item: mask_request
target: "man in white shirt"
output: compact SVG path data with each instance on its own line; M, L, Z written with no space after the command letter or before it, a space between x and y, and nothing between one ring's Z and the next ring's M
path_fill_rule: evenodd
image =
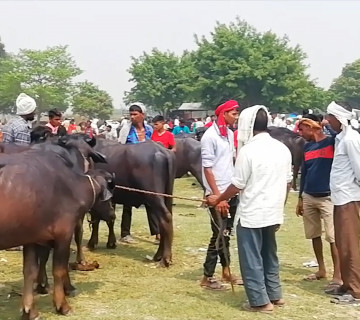
M292 179L291 166L291 154L287 147L280 142L274 139L267 133L268 115L267 109L263 106L253 106L242 111L239 121L238 142L238 152L232 184L219 196L212 196L208 198L208 204L213 206L239 193L239 202L234 223L237 229L238 250L242 276L249 303L243 306L245 310L270 313L274 310L274 305L283 305L282 292L279 275L279 266L275 233L283 222L284 206ZM221 211L224 215L226 210Z
M280 127L282 123L281 119L279 118L277 113L273 112L270 114L269 123L268 125L271 126Z
M205 133L201 140L202 169L203 181L206 191L205 195L208 196L212 194L219 196L231 184L234 168L234 139L233 132L226 126L234 124L238 116L238 104L235 100L230 100L218 107L215 112L217 115L217 120ZM228 282L233 282L233 284L242 284L241 280L231 275L229 267L230 259L229 244L231 231L236 210L237 200L235 196L230 200L229 221L227 214L223 219L217 210L228 206L227 199L220 204L215 208L210 208L212 236L209 243L206 258L204 265L204 275L200 285L206 289L219 290L225 290L228 288L213 277L215 272L216 265L219 257L222 267L222 280ZM219 234L220 229L227 233L222 238ZM219 238L218 247L216 244Z
M347 295L340 298L343 303L353 303L354 298L360 299L360 256L359 237L360 223L359 219L360 199L360 134L351 127L350 121L353 117L352 108L345 103L331 102L327 109L327 119L333 129L338 133L335 139L335 147L334 158L331 169L330 180L331 199L334 205L334 217L335 239L336 245L338 249L340 261L340 267L343 284L338 291L333 293L342 294L347 293Z

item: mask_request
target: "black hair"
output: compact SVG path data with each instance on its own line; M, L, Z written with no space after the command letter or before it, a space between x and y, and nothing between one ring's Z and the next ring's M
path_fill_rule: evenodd
M322 114L319 114L317 115L321 123L323 121L324 117Z
M304 116L308 114L309 114L309 109L303 109L302 112L303 117Z
M61 112L56 109L53 109L48 112L49 119L51 119L55 117L60 117L62 116Z
M261 109L257 112L255 120L253 131L255 131L262 132L267 131L268 121L268 116L266 111L262 109Z
M110 125L105 126L110 129L112 129L112 126Z
M137 105L131 105L129 109L129 112L133 112L137 111L138 112L143 113L142 109Z
M165 121L163 116L159 115L158 115L156 116L152 119L153 124L154 123L159 122L164 122Z
M179 123L184 124L185 124L185 120L184 119L180 119L179 122Z
M302 117L305 118L310 119L316 122L320 123L321 121L319 117L317 115L313 114L306 114Z
M352 108L353 109L351 105L349 105L351 104L345 101L336 101L334 102L348 111L352 112Z

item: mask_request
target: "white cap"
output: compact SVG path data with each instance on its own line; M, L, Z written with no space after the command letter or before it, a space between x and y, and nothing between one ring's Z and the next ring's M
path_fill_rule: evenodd
M136 103L132 103L130 106L130 107L132 106L136 106L140 108L144 114L146 113L146 109L145 105L140 102L134 102Z
M34 112L36 108L36 104L35 100L26 94L25 93L21 93L18 97L16 101L17 112L15 113L18 115L26 115L30 114Z

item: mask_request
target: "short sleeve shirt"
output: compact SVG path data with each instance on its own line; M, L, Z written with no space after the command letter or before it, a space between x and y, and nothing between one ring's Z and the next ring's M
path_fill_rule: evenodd
M165 131L163 134L159 135L160 134L156 131L154 131L151 138L154 142L158 142L162 143L164 147L168 149L171 147L175 146L175 144L174 135L168 131Z

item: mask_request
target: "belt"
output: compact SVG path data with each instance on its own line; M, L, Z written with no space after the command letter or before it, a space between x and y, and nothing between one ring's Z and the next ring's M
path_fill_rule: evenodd
M330 192L320 193L311 193L305 192L311 196L318 198L323 197L328 197L332 194Z

